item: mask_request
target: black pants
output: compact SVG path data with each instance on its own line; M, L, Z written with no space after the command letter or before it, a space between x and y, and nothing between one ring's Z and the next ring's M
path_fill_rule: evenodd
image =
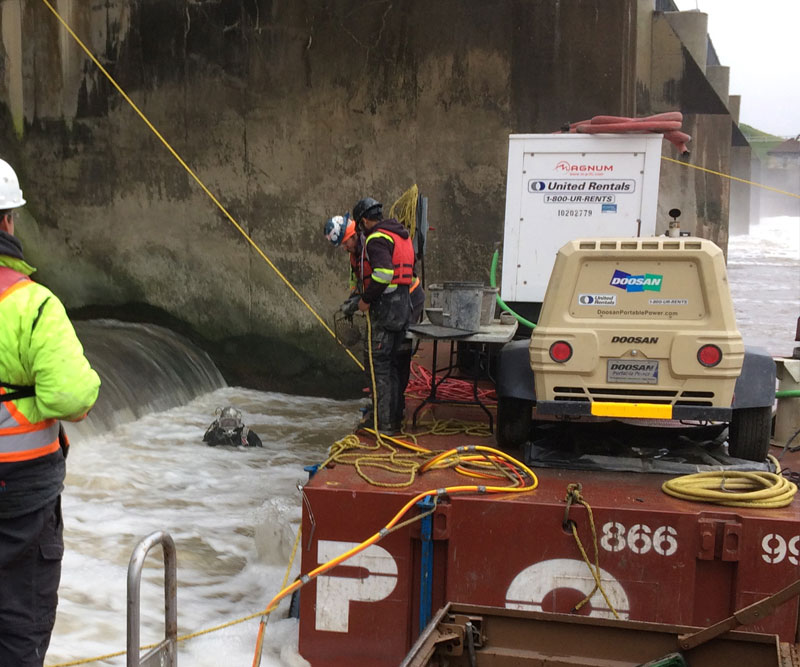
M371 340L366 342L371 346L372 358L372 367L374 371L377 396L372 399L377 400L378 430L383 431L398 428L402 422L405 405L404 391L408 381L410 358L410 346L406 345L405 336L411 314L411 306L407 286L401 286L391 293L384 293L377 304L370 310ZM369 364L367 365L368 378L372 387Z
M63 552L63 528L60 497L39 510L19 517L0 519L0 666L19 667L42 667L55 620Z
M377 396L378 430L385 431L398 427L402 421L405 404L404 392L408 379L408 366L411 356L403 353L403 346L405 342L405 331L392 331L372 325L372 358Z

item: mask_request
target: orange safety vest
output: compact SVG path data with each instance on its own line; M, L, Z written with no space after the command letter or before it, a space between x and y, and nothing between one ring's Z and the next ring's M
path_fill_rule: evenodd
M393 273L392 279L389 284L396 285L411 285L414 281L414 251L413 244L409 238L405 238L396 233L383 228L374 230L374 231L366 238L364 252L370 239L377 236L382 236L392 241L393 247L392 255Z
M382 229L380 231L394 238L394 248L392 258L394 273L392 284L403 285L411 285L414 280L413 272L415 259L414 254L413 244L410 238L404 238L393 232Z
M55 419L49 419L39 422L32 423L17 408L11 401L16 399L34 395L34 389L0 382L0 463L25 461L48 455L58 450L60 446L59 437L59 422ZM33 282L23 274L6 267L0 267L0 302L16 291L26 287Z

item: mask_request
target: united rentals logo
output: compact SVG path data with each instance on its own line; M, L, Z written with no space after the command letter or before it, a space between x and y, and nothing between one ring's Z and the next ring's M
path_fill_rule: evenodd
M560 160L553 169L561 173L572 174L601 174L613 172L614 166L612 165L600 165L572 164L565 160Z
M547 191L552 192L574 192L592 194L605 193L628 194L635 192L636 182L632 179L588 178L557 179L532 179L528 181L528 192L534 193Z
M578 302L580 305L609 306L617 305L617 294L580 294L578 298Z
M657 291L661 292L661 286L664 276L653 274L633 275L616 269L610 283L611 286L630 292Z

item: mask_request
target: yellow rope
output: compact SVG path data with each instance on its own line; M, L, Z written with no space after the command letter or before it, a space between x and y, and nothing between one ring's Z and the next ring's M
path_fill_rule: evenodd
M330 570L379 541L393 530L401 518L420 501L428 497L435 499L440 497L466 493L499 493L504 494L525 493L535 490L538 486L538 478L529 468L506 453L495 449L476 445L461 447L438 453L421 468L422 472L438 467L452 457L477 452L485 452L507 462L510 466L523 473L531 480L514 486L468 485L441 487L420 492L406 502L402 509L380 530L359 544L298 578L289 586L280 591L267 606L267 612L273 611L281 599L297 590L325 572Z
M776 467L777 473L749 471L716 471L691 474L669 480L662 485L662 490L669 495L680 499L714 504L732 507L779 508L789 506L797 492L797 486L780 474L780 466L776 458L771 455L767 456Z
M263 610L244 617L202 630L187 634L177 637L177 642L181 642L230 627L263 615ZM46 667L72 667L79 665L87 664L125 655L128 651L122 650L116 652L97 656L89 658L79 659L74 661L50 664ZM141 646L139 651L152 649L162 642L158 642Z
M374 431L376 438L378 444L382 443L381 436L379 431L378 416L378 401L377 386L375 376L372 343L372 331L370 310L368 308L365 312L367 327L367 348L371 383L372 393L373 423Z
M243 237L317 320L333 339L337 341L353 361L361 370L365 370L364 366L287 278L252 239L232 215L221 203L145 115L78 36L66 21L48 0L41 0L69 34L148 127ZM416 230L416 210L418 198L418 188L416 183L394 203L390 210L390 216L395 215L409 229L412 239ZM787 192L663 156L662 159L713 174L798 198L800 195Z
M339 338L331 328L246 232L232 215L221 203L145 115L78 36L66 21L48 0L41 0L69 34L148 127L243 237L325 329L340 345L361 370L365 370L363 365ZM416 183L394 203L390 210L390 215L396 214L409 230L412 238L416 230L416 211L418 196L418 189ZM798 198L798 195L728 175L667 157L662 156L662 159L724 177Z
M270 615L273 609L265 609L261 614L257 644L256 645L256 665L260 665L263 648L263 638ZM299 527L295 538L293 547L281 587L283 590L286 586L301 537L301 527Z
M576 543L584 561L588 567L593 577L595 584L591 592L574 607L573 611L577 611L590 601L596 591L600 591L608 607L616 618L620 618L604 589L600 575L599 554L595 525L591 508L582 496L580 484L569 484L567 488L567 517L570 505L574 502L582 505L587 509L592 536L595 560L594 565L590 561L577 531L577 524L569 519L569 523Z
M424 455L418 452L407 454L403 454L383 439L377 446L377 451L373 454L363 454L356 452L341 452L331 459L340 464L352 465L361 478L371 485L386 488L400 488L409 486L413 483L419 470L425 459L420 460ZM368 468L385 470L391 473L407 475L407 480L398 482L385 482L376 480L367 474L366 470ZM362 443L357 449L364 448ZM379 453L382 449L386 453Z
M414 443L409 443L394 437L381 434L377 427L378 394L374 368L371 315L368 309L365 313L367 326L367 355L372 391L372 405L373 429L367 428L362 429L376 435L375 445L365 445L356 435L349 435L333 444L326 460L320 465L320 469L332 462L353 466L360 477L371 485L386 488L404 488L413 484L420 470L436 453L416 444L416 435L427 433L438 435L453 435L464 433L470 435L486 437L491 435L487 427L481 424L456 420L433 420L428 430L410 436ZM474 457L459 454L447 462L461 473L473 477L510 479L511 475L491 457ZM405 480L394 482L379 481L367 473L367 469L376 469L407 476ZM401 453L391 443L412 451L412 453ZM496 474L487 473L486 466L494 469ZM533 472L525 468L525 472L533 476Z
M177 642L181 642L224 629L232 626L264 615L264 611L260 611L241 618L205 629L177 637ZM125 655L127 651L124 650L107 654L73 661L53 664L47 667L73 667L78 665L87 664ZM301 529L298 528L293 547L281 587L285 588L287 582L290 575L292 565L296 556L297 551L301 536ZM162 642L157 642L152 644L144 645L139 650L149 650Z
M410 238L413 239L416 232L416 215L418 200L418 188L415 183L392 205L389 211L389 218L393 218L397 220L409 231Z
M465 435L479 437L490 437L492 434L485 422L477 422L453 419L440 420L434 419L431 421L420 422L420 427L428 427L423 430L418 430L415 435L417 436L426 435L449 436L464 434Z
M364 371L363 365L344 344L330 327L254 241L202 181L127 94L61 16L48 0L42 0L62 25L98 68L153 133L167 149L243 237L270 267L332 337L337 341L356 364Z
M768 190L795 198L800 199L800 195L751 181L733 176L696 165L664 156L660 156L662 160L674 163L732 180L756 187L762 188Z

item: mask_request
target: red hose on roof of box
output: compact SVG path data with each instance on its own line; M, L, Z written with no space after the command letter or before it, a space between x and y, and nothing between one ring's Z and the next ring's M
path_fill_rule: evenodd
M667 112L640 118L634 118L615 116L596 116L591 119L569 124L569 133L605 133L648 132L663 133L665 138L675 145L682 155L690 154L686 144L692 137L680 130L683 119L682 112Z

